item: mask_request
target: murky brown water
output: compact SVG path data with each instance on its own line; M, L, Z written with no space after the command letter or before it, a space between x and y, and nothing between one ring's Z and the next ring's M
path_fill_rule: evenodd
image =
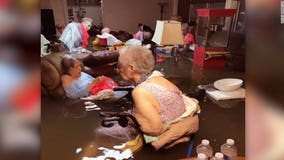
M115 145L119 145L125 142L129 135L114 134L118 128L112 130L108 129L108 134L100 134L105 132L98 132L102 129L101 122L102 118L98 115L102 111L120 111L128 109L128 107L121 108L117 101L94 102L103 110L99 111L95 110L86 112L84 103L81 101L55 100L48 97L42 97L42 104L41 137L41 160L73 160L82 159L83 156L92 157L102 155L102 151L98 150L98 147L106 147L111 149ZM202 111L200 117L200 130L195 134L194 141L194 148L204 138L209 139L215 152L219 151L220 145L225 142L226 138L234 138L240 155L245 155L245 104L244 100L239 100L223 102L216 102L206 98L200 103ZM227 77L244 78L244 73L237 72L233 71L228 68L220 69L202 69L194 67L190 61L186 59L177 62L171 58L167 58L165 62L157 64L156 68L164 72L167 78L174 83L184 92L189 92L194 90L197 85L212 83L216 80ZM134 160L171 160L183 158L187 156L188 143L184 143L167 150L154 151L151 146L146 145L134 155ZM195 156L195 148L191 153Z

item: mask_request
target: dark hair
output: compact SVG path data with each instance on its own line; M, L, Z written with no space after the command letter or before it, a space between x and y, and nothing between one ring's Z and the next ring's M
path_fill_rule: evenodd
M194 21L190 21L189 24L189 26L196 26L196 22Z
M143 29L141 30L149 32L153 32L153 30L150 26L140 23L139 22L138 27L141 27L142 25Z
M153 32L153 29L150 27L146 25L143 25L143 31L152 32Z
M69 70L72 66L73 68L75 64L75 61L78 60L70 55L64 55L63 59L61 60L61 64L63 72L63 74L69 74Z

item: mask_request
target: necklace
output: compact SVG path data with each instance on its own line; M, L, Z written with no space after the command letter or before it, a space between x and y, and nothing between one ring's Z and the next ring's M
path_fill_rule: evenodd
M136 86L147 80L152 73L153 72L148 72L150 73L146 73L141 76L136 83Z

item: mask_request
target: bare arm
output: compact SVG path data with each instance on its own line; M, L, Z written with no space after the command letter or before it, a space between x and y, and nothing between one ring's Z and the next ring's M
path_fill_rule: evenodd
M104 76L100 76L96 78L88 85L87 90L88 88L88 92L89 91L95 86L99 83L103 81L105 78Z
M70 77L72 76L67 75L63 75L61 78L61 82L63 87L67 86L74 80Z
M157 105L159 105L156 101L154 97L146 90L145 89L140 87L137 87L132 91L132 95L135 105L134 111L135 117L140 126L140 129L144 132L151 135L158 135L162 132L163 128L163 124L160 116L158 112L158 108Z

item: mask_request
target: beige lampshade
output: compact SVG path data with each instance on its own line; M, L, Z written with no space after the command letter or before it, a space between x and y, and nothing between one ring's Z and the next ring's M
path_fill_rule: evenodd
M158 20L156 24L156 27L154 35L152 39L152 41L159 45L179 45L184 44L183 36L181 27L181 23L176 21L162 21Z

